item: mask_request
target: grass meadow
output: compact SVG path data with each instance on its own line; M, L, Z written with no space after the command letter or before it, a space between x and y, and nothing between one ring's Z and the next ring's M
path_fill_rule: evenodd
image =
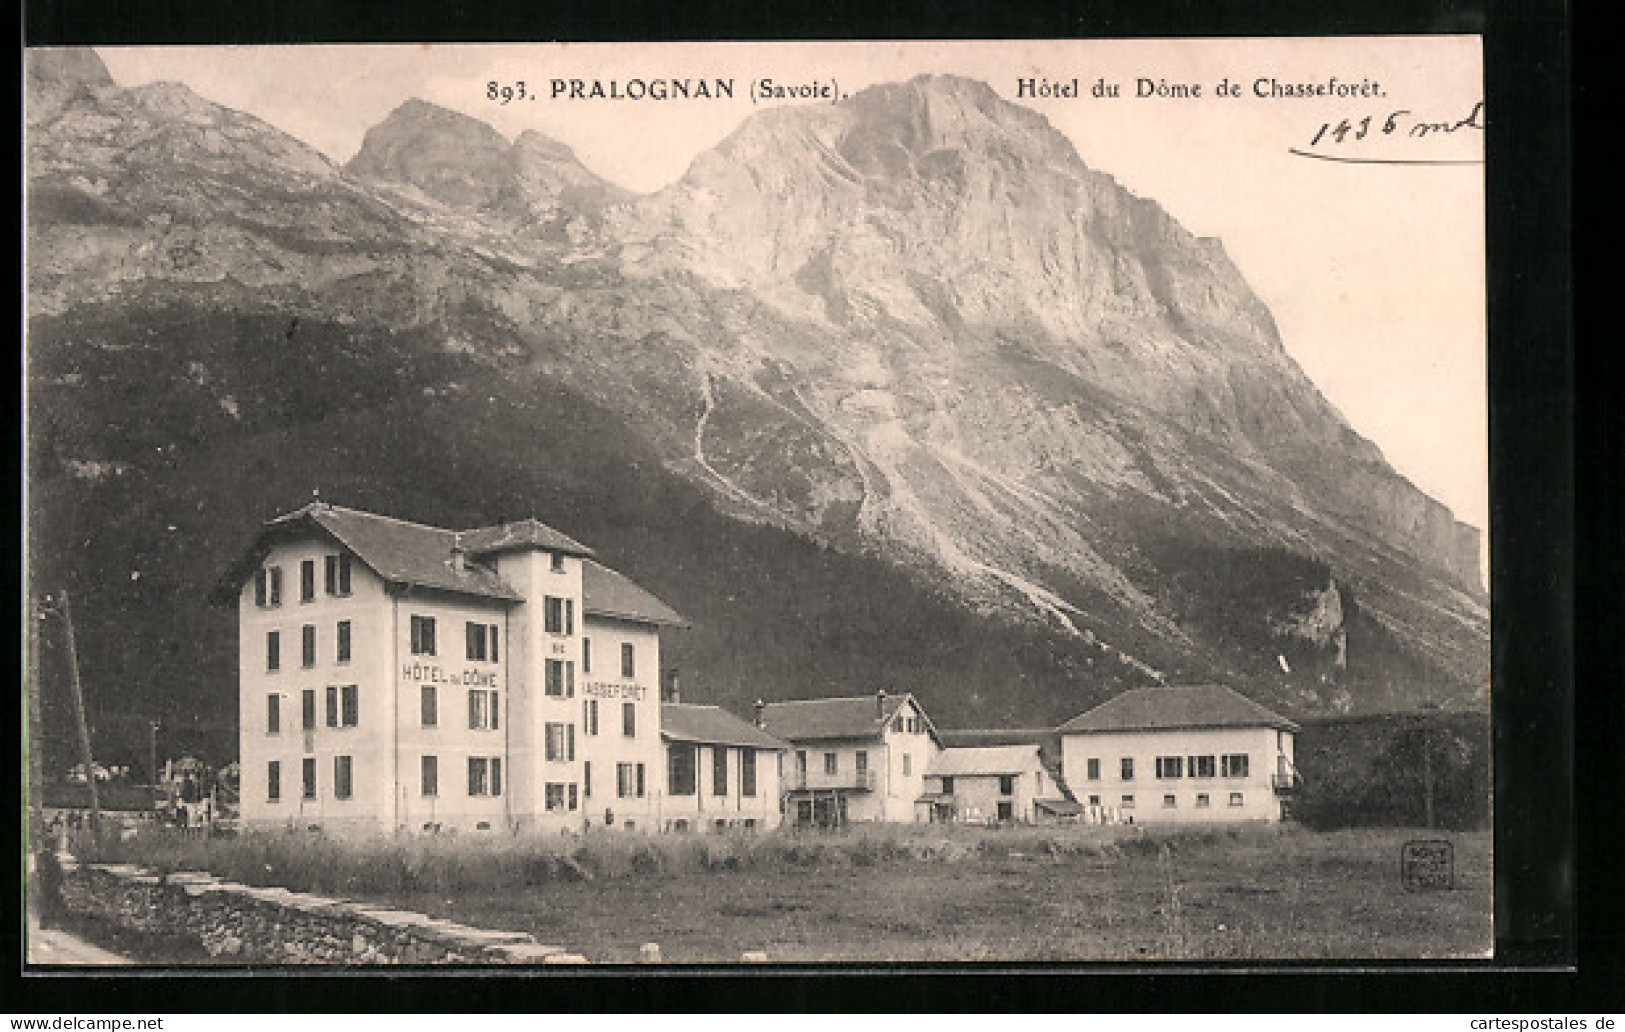
M643 943L656 942L669 964L738 963L745 952L764 951L773 962L892 962L1267 961L1485 957L1492 947L1490 833L1371 829L1319 832L1289 825L1165 830L1132 826L1008 828L876 825L832 832L653 835L602 832L576 836L505 835L350 838L295 832L257 832L229 838L186 838L155 829L102 847L100 856L164 870L205 870L227 879L382 903L485 927L523 930L601 963L636 963ZM1400 878L1400 851L1406 840L1445 838L1455 845L1455 888L1407 892Z

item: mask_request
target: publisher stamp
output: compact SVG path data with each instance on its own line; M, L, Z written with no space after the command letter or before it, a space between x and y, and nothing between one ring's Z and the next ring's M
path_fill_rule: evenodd
M1454 888L1454 847L1448 840L1412 840L1403 845L1401 855L1401 881L1405 889L1412 892L1446 890Z

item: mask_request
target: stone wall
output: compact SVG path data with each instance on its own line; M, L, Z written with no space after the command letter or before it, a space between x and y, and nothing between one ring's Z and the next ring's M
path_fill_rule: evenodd
M210 955L230 964L585 964L585 959L560 947L540 944L529 933L475 928L410 912L272 887L256 887L225 881L203 872L174 872L164 876L131 864L81 863L70 857L60 857L62 904L70 911L102 919L129 930L195 939Z

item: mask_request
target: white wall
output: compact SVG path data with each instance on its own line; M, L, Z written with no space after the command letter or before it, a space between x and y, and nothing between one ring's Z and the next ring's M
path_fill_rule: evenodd
M571 700L574 722L583 725L588 702L598 702L598 735L589 735L577 728L577 760L592 765L592 794L584 799L583 820L592 826L601 826L611 813L617 827L654 831L665 788L665 756L660 735L660 641L657 627L590 615L582 626L582 637L591 641L590 669L578 666L576 698ZM616 769L622 763L645 765L645 793L642 798L619 796ZM621 645L633 645L634 676L622 676ZM634 736L624 735L623 707L630 704L634 714Z
M340 551L329 539L315 537L277 545L263 565L283 570L282 603L265 609L256 605L254 579L250 576L239 595L239 661L241 801L244 822L290 826L368 824L387 814L390 795L386 777L393 703L389 648L392 606L381 581L359 562L352 561L351 595L340 598L325 593L324 558ZM358 685L358 721L354 727L326 727L326 690L329 685ZM352 797L346 800L334 796L334 756L352 757ZM305 559L315 562L316 594L311 602L300 601L300 565ZM351 658L346 664L336 659L337 623L343 619L351 622ZM301 728L302 692L307 688L316 692L316 728L308 733ZM317 798L302 799L302 761L308 757L316 761ZM316 627L316 662L311 668L302 665L302 627ZM267 796L267 766L273 759L281 764L281 799L273 803ZM267 631L280 633L280 666L276 672L266 671ZM267 732L267 695L280 696L280 731Z
M684 820L694 830L715 830L719 820L728 828L741 827L745 820L753 820L758 831L776 828L781 822L780 804L779 751L713 744L692 746L696 751L696 791L689 795L673 795L667 782L668 766L663 764L660 781L665 788L659 815L659 828L670 829L673 821ZM748 751L755 754L756 782L754 795L743 795L741 775L742 754ZM714 760L719 751L724 755L727 766L726 792L721 796L714 792ZM692 743L667 743L667 753L675 747Z
M1291 733L1265 728L1199 729L1146 732L1110 732L1064 735L1062 741L1063 774L1076 800L1086 808L1097 795L1103 807L1119 807L1123 821L1132 816L1135 823L1179 823L1281 820L1281 804L1272 782L1283 756L1290 764L1293 746ZM1184 776L1178 779L1157 779L1156 760L1160 755L1185 757ZM1222 757L1227 754L1247 754L1249 773L1243 778L1222 776ZM1189 768L1189 756L1215 756L1215 775L1210 778L1192 778ZM1120 777L1121 759L1133 759L1134 778L1127 782ZM1092 781L1087 775L1089 758L1100 760L1100 778ZM1163 805L1166 795L1173 795L1174 806ZM1207 806L1199 806L1198 795L1207 795ZM1232 804L1232 794L1240 793L1240 805ZM1133 806L1126 805L1123 796L1133 796Z

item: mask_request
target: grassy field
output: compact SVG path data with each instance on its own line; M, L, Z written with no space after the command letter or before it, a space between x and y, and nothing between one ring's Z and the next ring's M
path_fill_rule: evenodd
M1321 833L1293 827L1171 831L1089 827L1024 830L879 826L836 835L779 833L745 838L600 836L583 839L380 840L358 843L285 835L219 840L138 840L113 846L120 857L168 868L206 868L227 877L382 902L483 927L523 930L600 962L636 962L643 942L659 942L665 963L737 963L744 951L763 951L774 962L1145 961L1448 958L1486 957L1492 943L1489 833L1433 833L1383 829ZM1402 843L1418 837L1445 837L1456 846L1456 887L1449 891L1405 892L1399 877Z

